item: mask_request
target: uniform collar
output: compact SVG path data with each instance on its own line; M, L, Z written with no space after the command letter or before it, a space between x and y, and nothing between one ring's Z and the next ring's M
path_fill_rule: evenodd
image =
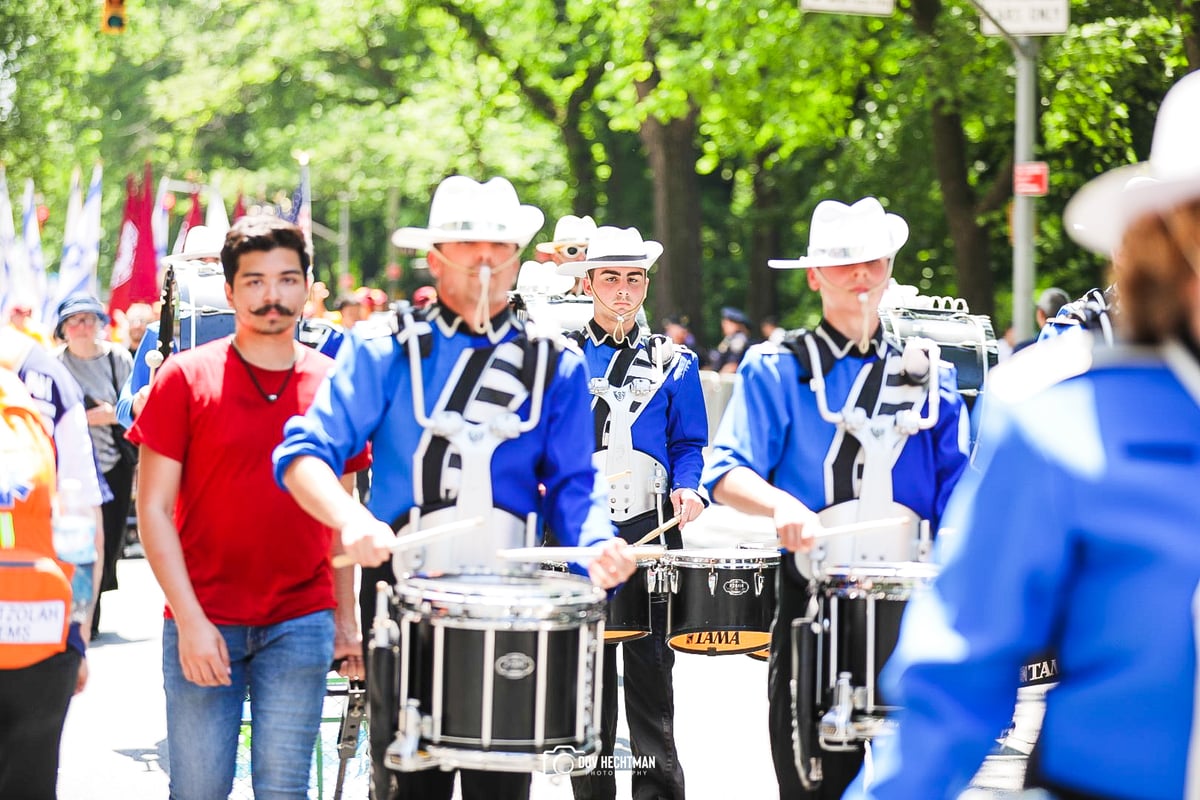
M816 329L815 334L829 349L835 360L843 358L848 355L863 356L857 349L857 342L849 339L833 327L824 317ZM879 324L871 338L868 353L873 351L877 357L882 358L886 355L888 349L882 335L882 324Z
M618 349L637 347L642 337L642 330L636 321L619 343L593 319L586 324L585 331L589 339L596 345L604 345Z
M491 319L490 333L479 333L471 329L460 316L440 304L434 304L428 307L425 319L429 322L434 323L445 336L450 337L460 332L467 335L477 337L485 337L494 344L506 339L514 329L519 329L519 323L511 309L507 307Z

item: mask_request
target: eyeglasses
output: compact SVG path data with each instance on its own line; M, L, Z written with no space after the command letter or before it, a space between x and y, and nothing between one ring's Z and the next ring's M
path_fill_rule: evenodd
M79 314L68 317L63 323L64 328L83 326L91 326L98 323L98 317L94 314Z

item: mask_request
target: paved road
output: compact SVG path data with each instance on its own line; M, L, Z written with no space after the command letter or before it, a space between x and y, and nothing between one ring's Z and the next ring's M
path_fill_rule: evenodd
M122 559L117 568L122 589L106 595L102 635L90 651L91 678L87 690L73 700L64 733L59 788L61 800L122 800L166 797L169 766L161 675L161 621L162 595L144 559ZM769 798L777 795L766 730L766 664L743 656L709 657L679 653L675 670L677 744L685 771L689 796L696 798ZM1000 800L1019 786L1024 759L1011 757L991 759L976 781L983 787L964 793L962 800ZM571 797L569 782L535 775L532 797L536 800L566 800ZM352 761L343 796L349 800L366 797L366 759ZM333 797L334 764L325 764L323 797ZM719 538L707 539L697 533L688 546L730 544ZM323 726L327 751L332 753L337 724ZM618 731L618 754L627 753L628 735L623 723ZM628 798L629 772L618 772L618 792ZM239 779L233 797L251 797L246 780ZM1026 706L1036 728L1037 698ZM341 714L335 699L329 709L331 718ZM743 534L750 539L759 534L749 529Z

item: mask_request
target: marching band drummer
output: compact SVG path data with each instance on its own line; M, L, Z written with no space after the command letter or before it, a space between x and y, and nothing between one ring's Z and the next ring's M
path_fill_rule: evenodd
M1065 336L1039 345L995 371L981 423L980 447L971 471L951 501L946 524L957 532L932 591L908 605L897 649L883 676L902 704L897 733L879 740L873 776L861 775L847 797L954 799L994 744L991 736L1012 712L1020 663L1047 646L1058 654L1059 685L1048 693L1041 734L1026 771L1025 783L1064 800L1119 798L1158 800L1200 797L1200 713L1196 621L1200 612L1200 549L1196 545L1196 522L1200 515L1200 266L1200 152L1193 143L1200 120L1200 74L1192 73L1173 86L1159 108L1148 162L1114 169L1085 185L1067 205L1063 226L1080 245L1112 259L1121 279L1117 345L1107 348L1100 336Z
M593 318L584 329L568 334L581 347L591 375L592 411L597 468L611 480L609 512L622 538L634 543L676 515L680 522L661 537L669 549L682 548L681 529L702 512L705 503L698 492L708 429L696 355L661 335L651 335L634 320L646 298L650 273L664 248L656 241L644 241L636 228L599 227L591 238L585 259L560 263L557 273L582 280L583 292L593 298ZM684 778L674 741L673 651L666 642L667 606L665 595L656 595L651 605L651 635L624 643L624 688L631 747L635 757L649 756L653 767L632 774L633 798L684 798ZM617 708L616 642L605 646L601 715L602 761L614 751ZM615 798L616 782L611 768L571 778L576 799Z
M636 567L623 541L614 536L588 449L579 444L591 439L586 367L580 355L557 338L537 337L508 307L508 293L515 281L520 252L543 225L542 211L519 203L514 187L503 177L482 184L457 174L443 180L434 193L427 228L403 228L392 237L397 246L425 250L439 299L418 317L406 311L394 327L363 333L358 326L339 354L336 368L306 416L293 418L275 455L277 477L312 515L340 531L347 550L364 567L365 614L373 613L375 581L394 581L392 565L393 524L414 526L443 512L484 516L487 529L453 537L460 560L426 560L424 570L451 572L461 566L476 565L535 526L526 523L540 513L565 545L604 545L588 567L593 583L611 589L629 577ZM452 797L456 770L377 773L376 796L429 799ZM368 508L340 494L333 466L371 441L376 469ZM531 785L529 774L460 770L463 798L525 798ZM374 753L373 764L382 765L382 753Z
M966 464L967 423L951 367L938 368L937 421L932 427L897 436L882 453L871 441L861 442L847 424L829 422L821 412L832 408L860 418L859 434L870 441L872 432L900 430L889 418L906 402L912 404L917 372L936 368L936 364L910 359L883 338L876 308L889 279L894 255L908 238L908 226L900 216L886 213L877 199L870 196L850 205L826 199L815 208L810 229L808 255L797 260L770 261L772 268L806 268L808 285L821 295L823 318L814 331L790 332L783 345L764 343L751 348L737 371L739 378L716 435L703 480L714 500L746 513L772 517L783 549L808 552L822 526L816 512L847 501L866 500L867 477L875 475L872 491L909 509L937 529L946 500ZM792 744L791 659L792 620L805 614L809 599L807 580L789 557L777 575L778 606L772 628L769 673L769 729L780 798L838 798L863 761L862 752L821 752L825 778L816 792L805 791L798 776ZM929 392L922 392L914 406L928 416L931 406Z

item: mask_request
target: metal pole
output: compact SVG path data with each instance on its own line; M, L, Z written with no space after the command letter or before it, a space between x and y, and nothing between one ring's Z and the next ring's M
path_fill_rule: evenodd
M349 255L350 235L350 225L349 198L343 193L339 198L340 203L339 214L339 234L338 238L340 275L350 275L350 259Z
M1014 198L1013 221L1013 327L1018 342L1034 334L1034 326L1032 309L1035 278L1034 247L1035 220L1033 196L1018 195ZM1030 37L1018 37L1013 46L1016 63L1016 91L1014 164L1032 162L1035 142L1034 132L1037 117L1036 68L1038 43Z

